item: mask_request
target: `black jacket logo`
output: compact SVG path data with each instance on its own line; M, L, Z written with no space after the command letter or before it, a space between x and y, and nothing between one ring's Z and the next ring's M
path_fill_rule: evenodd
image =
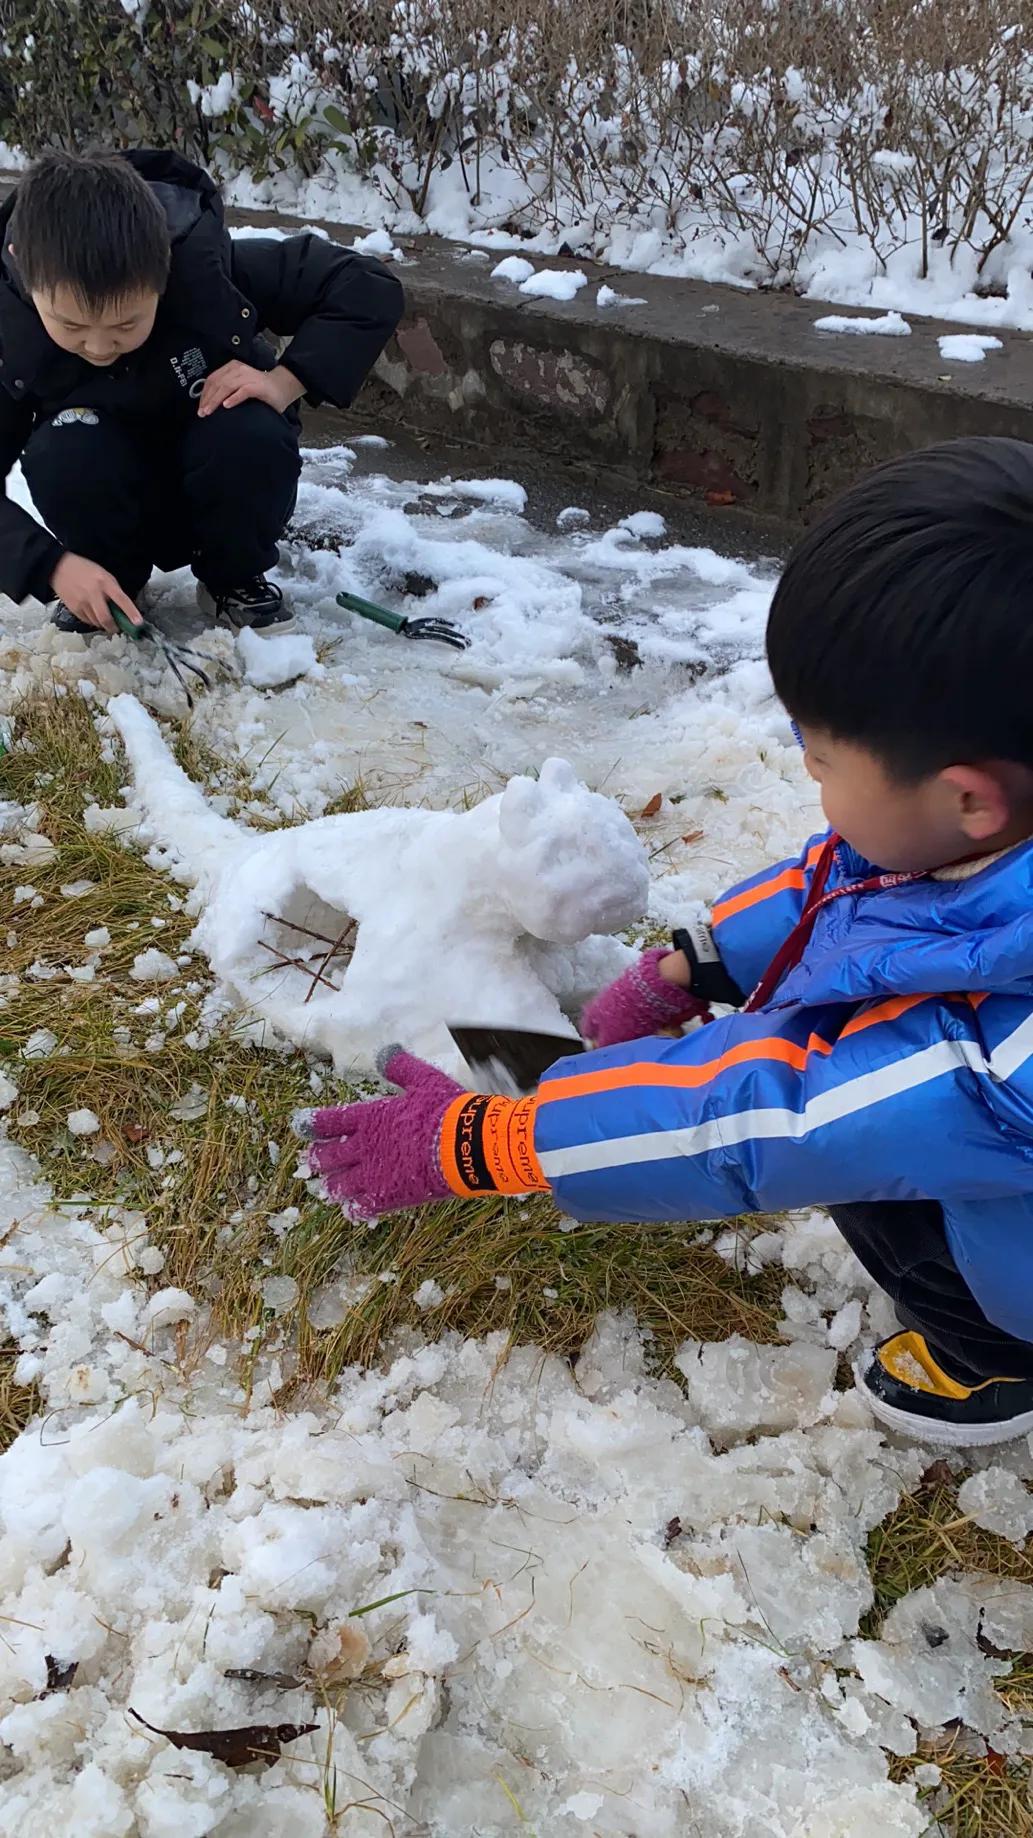
M178 357L172 357L170 361L179 384L187 391L191 398L197 398L202 392L207 371L207 365L203 352L196 346L189 349Z

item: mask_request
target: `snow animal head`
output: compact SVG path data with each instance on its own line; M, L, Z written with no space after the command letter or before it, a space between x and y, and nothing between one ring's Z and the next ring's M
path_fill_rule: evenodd
M502 794L499 811L500 853L496 864L497 886L502 899L524 931L537 939L570 945L592 934L621 930L643 914L648 900L649 874L646 853L629 820L612 800L586 789L567 762L552 758L543 765L539 779L514 778Z

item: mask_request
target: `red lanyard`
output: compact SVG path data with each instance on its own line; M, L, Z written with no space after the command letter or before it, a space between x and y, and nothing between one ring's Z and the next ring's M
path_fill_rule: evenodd
M874 875L825 891L841 837L832 832L824 845L815 865L808 894L798 922L775 955L745 1005L745 1012L754 1012L766 1005L787 973L800 962L812 933L818 914L838 898L888 889L928 878L928 871L897 872Z

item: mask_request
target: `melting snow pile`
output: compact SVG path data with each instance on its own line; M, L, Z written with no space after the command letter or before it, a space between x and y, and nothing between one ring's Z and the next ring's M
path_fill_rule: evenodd
M280 687L303 676L321 672L312 638L306 634L287 634L262 637L246 626L237 634L236 645L247 682L255 687L266 688Z
M949 361L972 363L983 361L988 352L1002 349L1002 341L994 335L959 334L939 336L938 342L941 357Z
M0 1149L0 1300L21 1354L18 1377L40 1382L47 1412L0 1460L0 1690L6 1762L0 1834L73 1829L79 1838L216 1834L216 1838L321 1838L330 1784L359 1838L409 1824L438 1838L536 1828L555 1838L681 1838L688 1804L707 1838L918 1838L928 1824L910 1789L887 1783L885 1752L912 1753L916 1720L934 1725L960 1714L1005 1754L1024 1738L992 1687L1007 1666L987 1652L1033 1643L1033 1592L1012 1584L941 1583L900 1603L878 1643L855 1638L871 1594L862 1541L922 1470L921 1454L888 1451L852 1396L832 1389L836 1357L815 1320L784 1347L683 1348L687 1388L650 1376L642 1343L630 1323L604 1318L575 1370L529 1349L502 1361L502 1342L409 1344L377 1371L345 1373L327 1407L286 1416L269 1402L281 1376L275 1362L259 1370L250 1409L195 1303L178 1292L148 1298L138 1272L154 1265L141 1215L51 1207L24 1157ZM130 1708L160 1731L315 1725L259 1775L237 1772L199 1749L179 1749L126 1716ZM793 1259L824 1290L866 1295L862 1273L817 1219L796 1228ZM329 1283L322 1304L327 1319L348 1306L346 1281Z
M910 336L911 327L898 312L890 311L879 317L865 317L829 315L815 321L815 329L823 333L857 335Z
M380 1046L396 1039L458 1073L463 1067L446 1031L447 1022L510 1025L576 1035L557 998L574 1007L633 955L626 945L605 936L641 918L649 898L646 854L629 821L614 803L582 787L564 761L547 761L538 780L514 779L504 792L465 812L385 809L332 816L270 834L252 834L208 809L201 793L177 767L153 720L132 697L117 697L108 708L127 749L137 799L160 851L169 853L182 877L197 888L204 911L194 937L233 996L289 1040L331 1053L338 1070L369 1070ZM336 940L352 949L343 971L327 955Z

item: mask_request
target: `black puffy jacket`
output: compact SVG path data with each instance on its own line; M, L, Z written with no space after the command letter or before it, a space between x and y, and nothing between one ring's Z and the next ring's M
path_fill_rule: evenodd
M309 402L349 406L401 317L404 293L396 277L379 262L308 232L290 237L228 235L218 188L202 169L172 152L135 151L125 155L149 183L167 215L172 246L171 272L151 335L141 348L107 368L98 368L54 345L20 282L7 245L7 225L15 202L12 195L0 213L0 475L6 479L37 423L68 407L90 407L132 422L154 424L154 439L162 439L162 427L192 414L205 375L235 358L267 370L277 359L262 330L292 339L284 360L304 385ZM14 599L50 597L49 580L63 547L6 495L0 497L0 591Z

